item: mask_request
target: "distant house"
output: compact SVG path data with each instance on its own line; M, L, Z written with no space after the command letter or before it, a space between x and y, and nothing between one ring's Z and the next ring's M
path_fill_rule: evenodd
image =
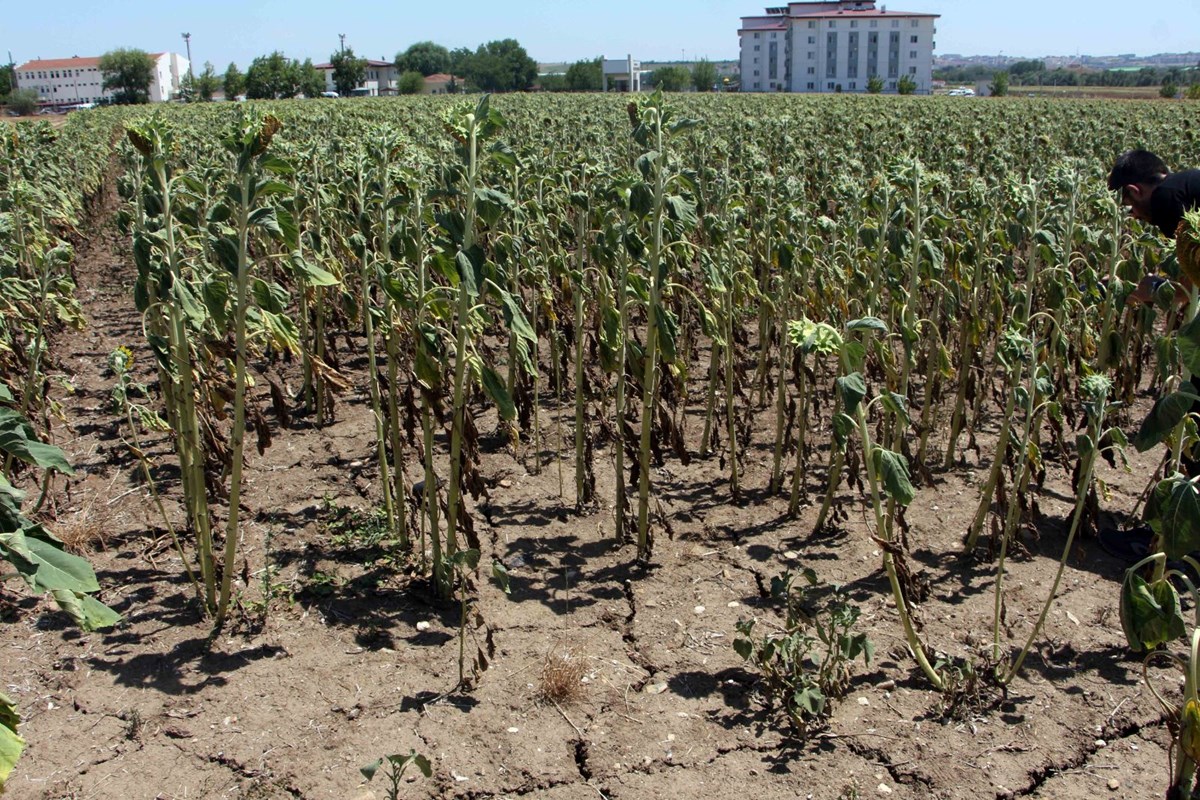
M75 57L70 58L32 60L16 68L17 87L24 89L32 89L37 92L40 104L48 106L63 106L102 102L112 98L113 93L103 89L104 76L99 69L100 57ZM151 102L166 102L178 95L183 77L188 73L189 61L179 54L166 52L150 54L155 63L149 98Z
M464 86L464 79L447 73L436 73L425 77L422 94L438 95L461 92Z
M363 82L353 90L352 94L356 96L370 96L393 95L397 93L397 85L398 73L393 62L388 61L367 59L365 73ZM335 92L334 69L332 63L315 64L316 69L323 72L325 77L326 91Z

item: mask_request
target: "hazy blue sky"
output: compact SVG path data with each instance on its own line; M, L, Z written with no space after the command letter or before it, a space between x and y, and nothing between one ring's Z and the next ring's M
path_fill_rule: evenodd
M244 68L253 57L277 49L292 57L325 60L338 48L340 32L359 55L389 59L415 41L431 39L449 47L474 46L492 39L516 37L537 61L566 61L601 55L621 57L628 52L645 61L709 56L712 60L736 57L739 19L786 0L536 0L520 2L491 0L337 2L333 0L202 0L192 3L133 0L56 0L45 6L35 0L3 0L0 16L0 51L9 50L18 64L30 59L95 55L118 46L185 52L181 32L192 33L192 54L197 66L211 60L220 72L232 60ZM888 0L891 9L939 13L937 53L1035 55L1175 52L1200 49L1200 0L1171 0L1130 5L1126 0L1009 0L1000 3L981 0Z

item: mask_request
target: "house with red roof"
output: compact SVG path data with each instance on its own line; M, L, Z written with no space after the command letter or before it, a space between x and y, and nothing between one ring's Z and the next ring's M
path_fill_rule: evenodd
M113 93L103 90L104 76L99 69L100 57L83 57L75 56L70 58L34 59L15 68L17 88L32 89L38 93L39 103L45 106L63 106L102 102L111 98ZM179 94L183 79L188 73L189 61L177 53L160 52L150 54L155 64L149 95L151 103L169 101Z
M882 81L884 91L894 93L905 78L915 83L916 93L928 94L931 90L937 14L893 10L872 0L818 0L768 8L763 16L743 17L739 31L742 92L865 93L872 77Z

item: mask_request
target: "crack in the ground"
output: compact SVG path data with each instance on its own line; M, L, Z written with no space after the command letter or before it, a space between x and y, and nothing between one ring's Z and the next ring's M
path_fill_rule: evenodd
M864 744L848 737L845 741L848 750L855 755L883 767L887 771L893 782L899 785L910 785L919 784L927 791L932 791L934 782L931 778L911 769L901 769L903 765L894 764L890 757L881 749Z
M1093 742L1086 747L1076 756L1061 764L1050 764L1029 772L1030 782L1026 788L1012 792L1009 797L1015 798L1032 796L1051 780L1068 771L1078 769L1087 764L1102 747L1107 747L1111 742L1131 738L1141 733L1144 729L1164 724L1166 720L1165 714L1147 722L1131 721L1123 725L1106 727L1103 737L1104 745Z
M653 676L660 670L648 660L641 651L640 646L634 627L637 611L637 604L633 584L630 579L625 579L623 586L623 593L629 607L629 613L624 620L622 626L622 638L627 646L627 654L631 662L647 672L647 676L633 684L631 688L635 691L641 691Z
M266 785L284 791L289 796L298 800L306 800L306 796L302 790L295 786L290 777L276 777L272 770L264 765L264 769L253 769L248 767L239 760L222 752L214 754L193 753L192 755L203 762L216 765L225 768L240 778L252 782L256 785Z

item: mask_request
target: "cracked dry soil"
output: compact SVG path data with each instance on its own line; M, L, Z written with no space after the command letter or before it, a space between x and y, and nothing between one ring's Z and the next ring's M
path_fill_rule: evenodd
M274 444L249 458L237 620L212 641L107 399L106 355L118 345L130 346L148 383L150 360L131 301L131 258L111 222L116 200L109 189L79 252L79 294L90 322L85 332L60 334L52 389L66 416L54 433L79 472L56 493L54 525L89 544L106 601L125 615L126 623L110 633L82 634L43 601L6 597L0 651L5 690L20 704L28 746L9 785L12 798L383 798L381 782L365 785L357 768L383 755L415 749L433 761L434 777L405 780L401 797L585 800L703 796L706 800L794 798L1145 798L1163 795L1169 738L1136 659L1126 653L1116 611L1121 566L1087 539L1076 547L1044 636L1005 698L949 719L908 655L859 494L843 487L838 501L849 517L839 531L813 536L815 507L789 520L784 499L766 495L773 421L764 410L744 459L747 503L734 506L718 458L666 462L653 479L674 536L658 532L653 568L642 569L611 539L612 447L597 448L596 476L601 508L581 516L573 511L571 462L563 463L567 493L561 495L553 425L546 420L543 465L517 459L484 435L483 471L492 499L475 515L485 557L506 563L512 579L508 598L481 578L478 610L492 632L493 656L472 691L437 699L457 682L457 605L434 602L422 584L389 567L376 547L339 538L330 523L339 509L371 509L377 491L363 359L343 365L357 388L339 399L335 422L323 429L271 420ZM761 589L771 576L798 566L812 567L824 581L848 585L877 651L823 729L798 742L757 701L754 678L731 648L735 622L747 614L778 621ZM980 651L990 637L992 566L962 561L958 544L975 505L974 475L987 466L972 462L922 488L908 513L913 564L933 587L918 613L928 645L958 657ZM1009 645L1023 640L1054 574L1070 507L1069 473L1051 464L1037 534L1011 562L1006 620ZM585 660L585 685L577 702L556 704L539 699L540 673L546 654L568 650ZM1117 513L1132 509L1153 465L1135 461L1132 474L1102 469L1112 494L1103 507ZM177 509L179 494L167 439L145 436L168 508ZM825 468L813 464L807 489L818 497ZM687 423L688 440L699 439L698 404ZM1171 694L1179 689L1166 673L1152 672ZM478 429L494 429L494 415L481 414ZM977 432L986 454L990 431ZM568 437L572 409L562 407Z

